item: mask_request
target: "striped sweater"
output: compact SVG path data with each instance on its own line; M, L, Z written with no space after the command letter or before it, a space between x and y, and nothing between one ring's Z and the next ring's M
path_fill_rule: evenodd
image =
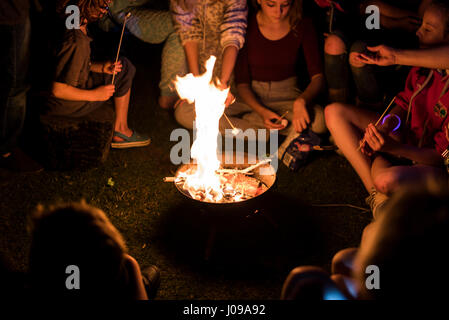
M217 57L215 71L220 70L222 53L225 48L229 46L234 46L241 50L244 43L247 24L247 17L248 9L246 0L196 0L196 4L191 11L187 11L177 4L177 0L171 0L171 4L170 8L173 18L175 29L180 37L182 44L191 41L198 41L200 45L199 48L199 60L200 68L203 68L206 60L212 55Z

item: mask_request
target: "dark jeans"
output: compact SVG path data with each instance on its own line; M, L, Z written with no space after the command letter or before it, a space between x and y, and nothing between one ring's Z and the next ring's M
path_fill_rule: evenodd
M2 48L0 51L0 155L3 155L11 151L15 146L22 129L25 117L26 107L26 97L28 89L27 78L29 60L30 22L28 18L25 22L17 25L0 25L0 38L2 42Z
M358 98L361 102L374 104L382 102L385 94L388 96L396 94L403 89L403 84L408 74L409 68L405 67L397 68L397 66L383 67L372 65L366 65L362 67L349 66L349 54L353 52L361 53L365 51L367 46L374 46L382 43L399 48L414 48L417 46L413 35L397 33L390 30L386 30L377 34L366 41L355 40L349 37L347 33L337 31L332 33L342 39L346 46L347 50L344 54L338 55L333 55L325 54L325 73L329 88L334 89L342 89L350 86L351 75L353 80Z

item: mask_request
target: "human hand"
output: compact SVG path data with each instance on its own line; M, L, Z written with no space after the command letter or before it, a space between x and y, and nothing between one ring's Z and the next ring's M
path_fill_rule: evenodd
M280 130L285 128L285 126L279 122L282 120L280 116L270 110L266 108L263 109L263 110L259 112L259 115L263 118L265 127L268 129L271 129Z
M108 85L106 85L100 86L92 90L93 92L93 101L106 101L112 96L115 91L115 86L112 84Z
M293 116L292 123L295 130L295 131L299 133L306 129L310 123L310 119L306 106L306 102L303 98L299 97L299 98L295 100L293 107Z
M225 106L226 108L235 102L236 98L235 97L231 92L229 89L227 97L225 101Z
M122 68L122 63L119 59L116 64L111 61L109 61L105 62L103 68L103 72L107 74L112 74L121 72Z
M371 123L370 123L367 128L365 132L364 141L366 142L362 146L362 151L364 148L367 153L370 153L370 148L372 152L391 152L394 148L397 143L396 141L389 137L389 135L384 133L379 130ZM366 148L366 144L367 144L369 148Z
M366 47L373 54L360 53L354 58L359 61L366 64L375 64L381 66L389 66L397 64L396 59L397 61L396 50L390 47L383 45L372 47Z
M225 83L218 80L218 78L215 84L215 85L218 89L223 90L229 89L227 97L225 101L225 107L227 107L235 102L236 98L235 97L230 90L229 86Z

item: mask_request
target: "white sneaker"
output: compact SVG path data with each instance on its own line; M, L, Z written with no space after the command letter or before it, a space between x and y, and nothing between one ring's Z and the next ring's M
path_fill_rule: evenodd
M375 220L379 218L383 211L383 208L389 197L386 195L377 191L377 190L373 188L370 194L365 200L365 202L369 205L372 212Z

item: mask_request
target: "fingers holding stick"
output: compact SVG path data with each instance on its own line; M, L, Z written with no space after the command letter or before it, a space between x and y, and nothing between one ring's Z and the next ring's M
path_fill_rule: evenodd
M377 126L383 118L387 112L388 111L395 100L396 97L393 97L393 98L383 113L379 118L374 125L374 127L378 127ZM359 151L364 144L366 139L364 138L363 138L359 146L356 151Z

